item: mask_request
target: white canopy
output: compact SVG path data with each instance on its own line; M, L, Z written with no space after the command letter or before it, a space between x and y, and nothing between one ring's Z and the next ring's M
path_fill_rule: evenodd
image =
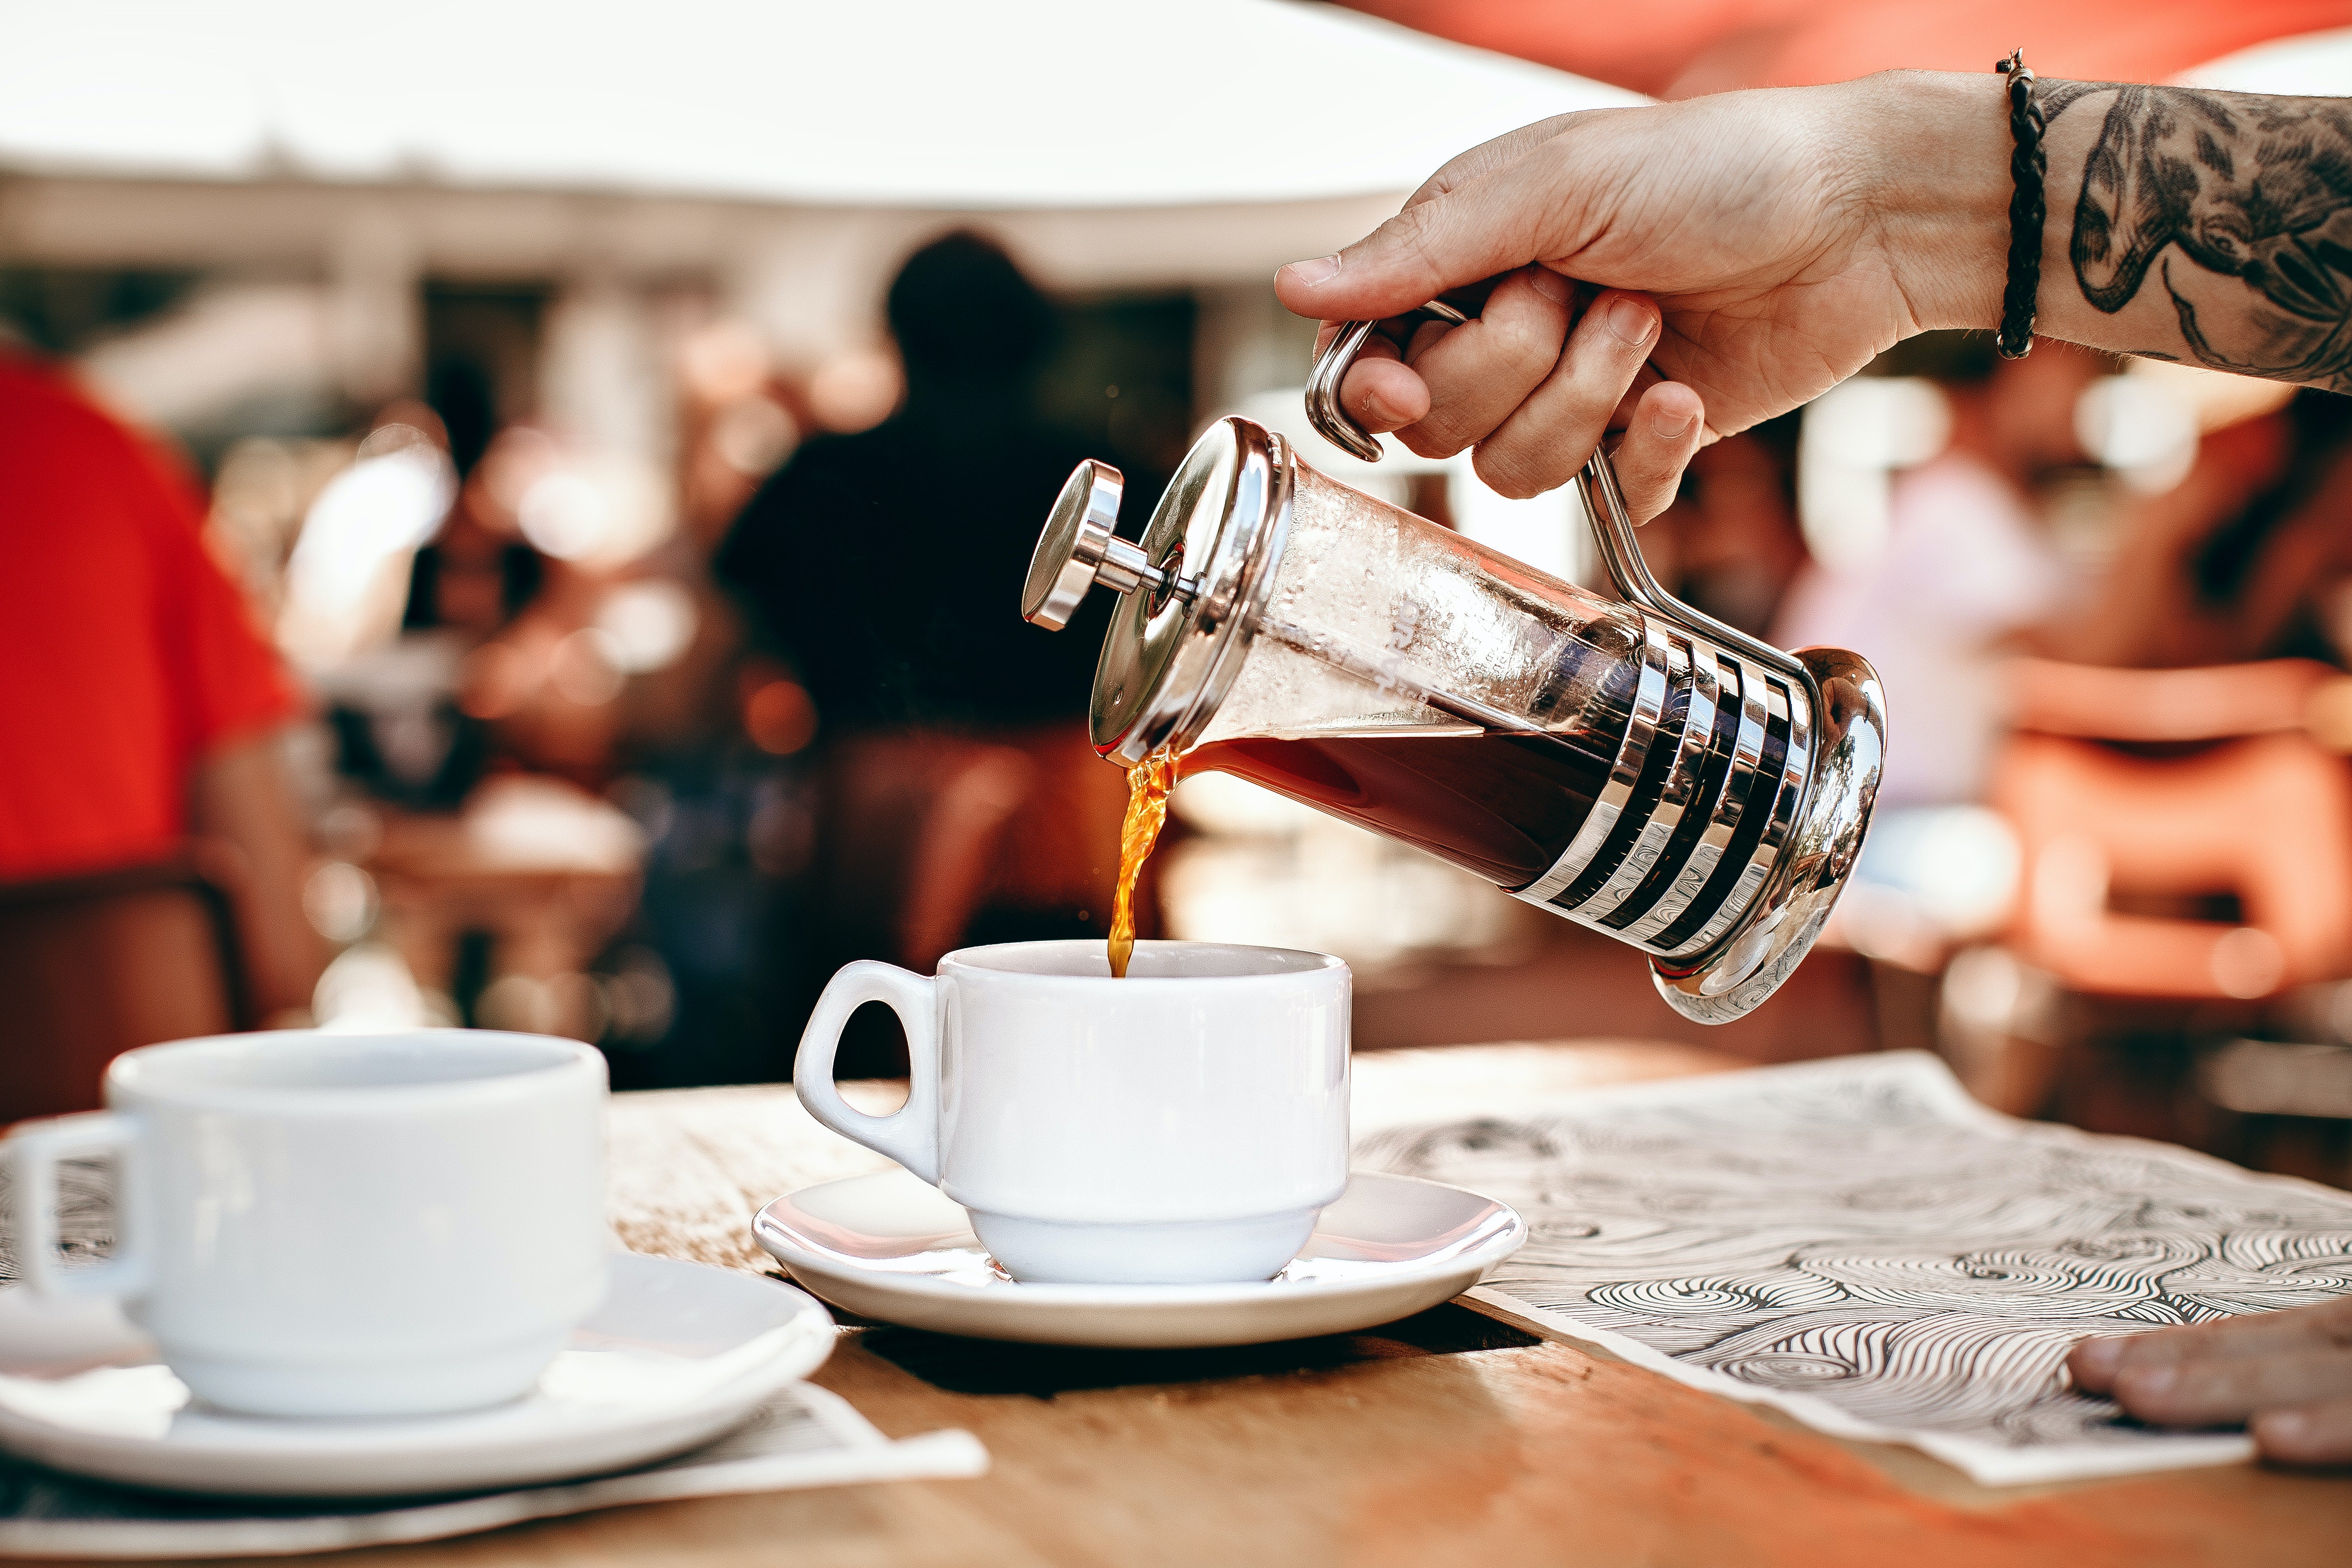
M2292 37L2258 45L2184 73L2180 81L2214 89L2298 96L2352 97L2352 28L2341 28Z
M306 178L332 183L687 195L782 204L988 210L1276 202L1408 191L1447 157L1486 136L1566 110L1640 101L1622 89L1416 34L1335 7L1273 0L894 0L863 5L788 0L670 0L662 5L424 0L365 6L294 0L83 0L72 5L14 5L0 53L0 166L27 173L222 180Z

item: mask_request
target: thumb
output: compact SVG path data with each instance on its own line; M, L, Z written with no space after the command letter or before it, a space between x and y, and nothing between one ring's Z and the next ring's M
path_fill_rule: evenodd
M1559 229L1561 192L1556 189L1555 163L1538 149L1457 187L1406 208L1367 237L1336 255L1286 265L1276 273L1276 290L1283 305L1297 314L1327 321L1381 319L1413 310L1441 294L1510 271L1565 248L1547 241Z

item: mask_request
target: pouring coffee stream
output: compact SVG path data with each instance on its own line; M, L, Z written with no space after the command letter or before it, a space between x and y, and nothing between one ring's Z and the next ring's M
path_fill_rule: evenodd
M1711 1024L1742 1016L1772 993L1811 947L1860 850L1884 754L1885 712L1875 674L1859 656L1831 648L1785 654L1672 599L1647 572L1608 456L1597 452L1581 474L1581 495L1619 603L1542 574L1316 470L1281 436L1243 417L1213 423L1184 460L1138 542L1115 534L1124 486L1108 464L1081 463L1055 502L1024 585L1024 616L1057 630L1095 584L1122 595L1094 683L1091 728L1097 751L1131 769L1161 753L1188 772L1227 771L1455 862L1522 898L1643 949L1664 999L1685 1016ZM1311 423L1337 446L1372 461L1381 449L1339 406L1339 384L1376 323L1345 325L1316 364L1306 398Z
M1170 795L1176 783L1181 758L1165 748L1152 752L1129 771L1130 794L1121 827L1119 864L1108 942L1108 960L1114 978L1126 978L1135 942L1134 895L1143 864L1150 853L1164 825Z

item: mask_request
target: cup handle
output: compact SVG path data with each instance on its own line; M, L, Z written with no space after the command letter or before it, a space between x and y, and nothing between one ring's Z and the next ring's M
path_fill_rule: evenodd
M145 1231L136 1121L119 1112L100 1111L60 1117L19 1128L0 1142L12 1175L17 1256L24 1280L37 1295L57 1299L133 1297L144 1292L150 1277L150 1261L143 1245ZM103 1152L118 1155L117 1235L114 1255L103 1263L71 1268L62 1268L58 1258L56 1165L64 1159Z
M938 1182L939 1029L936 981L877 961L856 961L843 967L826 985L803 1034L793 1068L794 1089L802 1103L821 1124L889 1156L927 1183ZM882 1118L856 1111L843 1100L834 1081L833 1069L840 1033L856 1008L871 1000L885 1003L898 1015L907 1035L911 1077L909 1098L898 1111Z

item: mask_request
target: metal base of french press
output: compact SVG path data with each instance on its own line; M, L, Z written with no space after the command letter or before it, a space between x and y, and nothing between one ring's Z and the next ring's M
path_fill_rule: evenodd
M1861 656L1836 648L1809 648L1796 652L1820 689L1818 761L1798 824L1773 875L1741 923L1702 953L1685 961L1653 957L1654 982L1663 998L1681 1015L1703 1024L1728 1023L1752 1011L1778 989L1811 950L1842 891L1867 831L1885 756L1886 714L1876 671Z

